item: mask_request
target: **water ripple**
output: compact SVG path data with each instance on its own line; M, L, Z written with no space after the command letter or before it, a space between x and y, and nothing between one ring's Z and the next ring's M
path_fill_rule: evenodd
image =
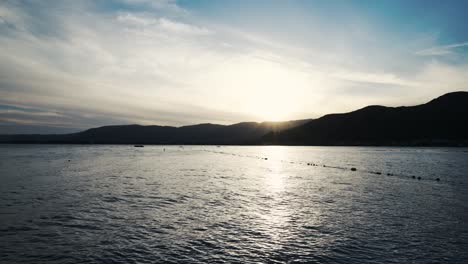
M134 149L126 146L15 146L1 152L0 184L0 262L13 263L466 263L468 243L468 193L463 184L468 180L461 171L468 171L465 152L451 149L419 149L409 150L370 148L241 147L171 147L149 146L137 153L127 154ZM403 175L422 176L421 181ZM429 179L441 177L441 183ZM352 172L348 167L358 168Z

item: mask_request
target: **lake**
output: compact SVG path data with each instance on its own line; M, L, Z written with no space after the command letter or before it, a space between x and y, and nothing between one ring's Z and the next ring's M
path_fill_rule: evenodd
M468 148L314 147L246 146L149 146L141 148L125 145L0 145L0 263L7 263L261 263L468 263Z

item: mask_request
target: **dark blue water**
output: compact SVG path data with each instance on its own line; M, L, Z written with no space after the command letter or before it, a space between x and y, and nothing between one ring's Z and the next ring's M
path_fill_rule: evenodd
M271 147L147 146L143 148L119 146L0 145L0 263L210 263L217 262L240 263L468 263L468 149L452 148L384 148L324 147Z

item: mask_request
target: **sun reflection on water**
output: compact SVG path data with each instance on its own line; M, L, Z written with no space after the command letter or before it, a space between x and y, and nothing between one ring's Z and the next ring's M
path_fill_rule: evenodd
M288 176L284 174L284 165L281 161L285 159L287 155L286 148L279 146L266 146L264 150L264 155L268 157L267 163L267 168L266 168L268 172L265 176L266 186L268 192L280 192L284 190L285 186L285 179Z
M281 246L280 245L288 234L290 222L293 213L289 205L290 201L286 200L284 193L287 192L287 181L289 176L284 169L285 164L281 161L287 158L287 151L285 148L278 146L269 146L264 148L264 155L269 158L265 163L266 172L264 176L264 186L263 190L264 194L262 199L265 210L261 217L263 225L263 230L269 237L273 243L271 245Z

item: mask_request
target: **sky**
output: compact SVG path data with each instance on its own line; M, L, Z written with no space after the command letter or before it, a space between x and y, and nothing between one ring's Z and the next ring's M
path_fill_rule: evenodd
M66 133L105 125L128 124L181 126L202 123L231 124L244 121L272 121L315 118L331 113L347 112L370 105L400 106L422 104L447 92L468 91L468 28L465 23L468 1L328 0L299 1L223 0L71 0L43 1L1 0L0 5L0 134L21 133Z

